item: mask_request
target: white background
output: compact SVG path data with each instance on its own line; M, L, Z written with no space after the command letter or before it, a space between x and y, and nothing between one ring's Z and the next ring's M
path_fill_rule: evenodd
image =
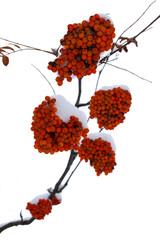
M113 173L106 176L97 177L95 171L87 163L82 162L70 181L68 187L62 192L62 203L54 207L51 214L41 221L34 221L30 226L13 227L1 233L1 240L21 239L26 240L35 238L40 240L44 239L71 240L89 239L112 240L148 240L152 239L159 240L160 236L159 226L160 222L160 198L159 194L160 168L159 138L160 134L159 114L160 92L159 49L160 37L159 33L160 19L154 24L152 29L144 33L138 39L138 48L132 44L128 47L129 52L120 54L118 60L111 63L127 69L139 75L152 81L152 84L144 81L128 73L107 65L101 76L99 87L123 84L130 88L132 95L132 105L128 114L127 112L125 122L112 131L103 131L112 135L116 146L116 159L117 165ZM32 115L34 108L39 105L46 95L53 95L52 90L46 81L38 71L30 65L34 64L45 75L52 84L57 94L61 94L74 104L77 97L77 79L69 83L65 82L62 87L58 87L54 81L55 75L47 69L48 62L54 59L52 55L41 52L28 50L10 55L10 64L6 67L0 64L0 155L0 223L18 219L21 209L24 216L29 216L29 212L25 211L26 203L39 194L45 193L47 188L53 187L61 175L67 163L69 153L60 153L50 156L38 153L33 147L34 143L33 134L30 130ZM65 35L68 23L81 22L96 13L109 13L114 23L117 37L142 14L151 2L150 0L120 1L113 0L109 1L73 1L69 0L65 1L30 1L5 1L1 0L0 29L0 37L31 46L47 50L59 47L59 40ZM160 5L158 0L137 24L124 35L132 38L159 15ZM88 102L94 91L98 74L83 78L82 103ZM94 132L99 131L95 120L91 120L89 125L90 131ZM8 45L5 41L0 41L0 47ZM75 164L79 162L77 158ZM87 107L85 111L88 114Z

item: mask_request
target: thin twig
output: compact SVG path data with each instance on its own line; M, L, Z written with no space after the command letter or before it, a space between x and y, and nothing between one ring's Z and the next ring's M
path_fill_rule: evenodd
M48 51L37 48L26 45L12 41L8 40L9 39L1 38L0 36L0 39L14 44L23 46L29 48L33 49L34 50L40 51L54 55L55 55L52 50L52 52L50 51Z
M31 65L36 69L37 69L46 80L52 89L54 93L55 94L56 94L54 89L51 84L48 80L39 69L32 64Z
M119 67L115 65L108 63L106 63L106 64L121 70L123 70L139 78L148 82L152 83L152 81L146 79L128 70L124 68Z
M156 0L152 2L147 8L140 16L136 21L131 24L128 28L124 30L117 40L118 41L124 33L128 30L139 21L148 10L152 5L152 4L156 2Z
M80 160L74 169L71 173L65 184L60 188L58 192L60 192L67 186L69 181L73 174L76 170L80 164L81 162Z
M80 106L79 105L81 95L82 89L82 80L83 76L82 78L78 79L78 95L77 100L75 104L76 107Z

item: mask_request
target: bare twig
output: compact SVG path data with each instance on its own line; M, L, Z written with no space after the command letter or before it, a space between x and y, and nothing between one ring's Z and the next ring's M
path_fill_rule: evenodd
M127 72L139 78L148 82L152 83L152 81L146 79L128 70L124 68L120 67L117 66L109 63L106 63L106 64L116 68Z
M124 33L128 30L140 20L148 10L152 5L152 4L156 2L156 0L152 2L147 8L140 16L136 21L131 24L128 28L124 30L117 40L118 41Z
M0 39L8 42L11 43L25 47L30 48L30 49L40 51L54 55L56 54L52 51L53 52L49 51L48 51L37 48L26 45L12 41L8 40L9 39L1 38L0 36Z
M48 80L39 69L32 64L31 65L36 69L37 69L46 80L52 89L54 93L55 94L56 94L54 89L51 84Z

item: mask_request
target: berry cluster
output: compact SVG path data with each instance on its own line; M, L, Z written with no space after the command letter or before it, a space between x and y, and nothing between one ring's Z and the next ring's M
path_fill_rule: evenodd
M123 122L125 118L124 114L128 112L130 108L131 104L131 95L129 91L125 90L120 87L116 88L111 89L113 90L100 90L96 92L95 91L95 95L91 97L89 109L90 109L90 117L91 119L96 118L98 123L99 127L100 128L104 127L106 130L108 129L112 130L113 129L118 125Z
M79 149L78 152L81 161L84 160L87 162L90 160L90 165L93 166L98 176L103 172L107 175L113 171L114 167L115 165L116 167L115 156L115 152L112 150L111 143L104 140L103 141L100 137L94 140L87 138L83 139Z
M36 219L40 219L38 220L44 219L45 215L47 215L51 212L52 208L52 203L48 198L47 200L43 199L39 199L38 203L37 204L33 204L29 202L28 201L26 209L30 211L31 215Z
M100 53L107 51L111 48L112 43L115 36L115 29L113 25L110 20L105 17L100 17L102 16L98 14L94 14L96 15L90 17L88 21L85 20L80 23L69 24L67 33L64 38L60 40L62 47L60 50L61 55L52 62L49 62L48 69L54 72L58 72L58 76L56 78L57 83L60 87L63 83L63 80L66 78L68 82L72 82L72 75L76 76L79 80L83 76L89 75L96 72L97 64L100 58Z
M59 151L66 151L74 149L77 150L79 149L79 142L82 136L86 137L88 132L88 128L83 129L82 123L80 122L78 118L74 116L70 116L70 120L67 123L62 120L57 114L56 116L57 109L55 106L56 99L54 98L51 99L49 96L46 96L44 101L37 107L35 108L34 113L32 125L31 129L34 133L35 143L34 147L41 153L43 152L47 154L49 153L52 154Z
M52 204L53 205L57 205L61 203L61 199L58 199L55 194L51 200Z

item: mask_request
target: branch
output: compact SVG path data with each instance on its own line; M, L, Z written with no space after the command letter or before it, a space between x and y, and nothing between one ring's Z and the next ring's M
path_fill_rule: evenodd
M118 47L116 50L112 50L109 55L105 57L100 60L100 64L105 63L108 61L109 57L117 52L119 52L124 49L126 49L126 46L130 44L130 43L134 43L137 44L136 38L141 35L141 34L147 30L148 30L149 27L160 18L160 15L156 18L142 30L137 34L133 37L131 38L126 38L128 39L126 43L119 46Z
M147 8L140 16L137 20L133 23L125 30L124 30L117 40L118 41L124 33L128 30L139 21L148 10L151 6L152 4L156 2L156 0L152 2Z
M52 199L53 196L60 191L59 188L63 180L69 171L72 164L76 157L77 157L78 153L73 150L71 150L70 156L68 162L68 163L61 177L57 183L56 184L54 188L49 197L49 199Z
M49 199L53 199L51 198L57 193L61 192L63 189L64 188L59 189L60 186L63 180L69 171L72 164L76 157L77 157L78 153L73 150L71 150L71 151L67 166L66 166L65 170L62 175L61 177L56 184L53 190L51 191L50 192ZM34 220L37 220L33 217L32 217L27 220L23 220L22 214L20 212L20 216L21 220L14 221L7 223L6 223L1 226L0 227L0 233L5 230L11 227L21 225L27 225L31 224ZM77 166L71 174L66 183L65 182L66 187L71 177L78 166L77 164Z
M82 107L90 105L90 101L86 103L79 104L77 107Z
M5 224L0 227L0 233L3 233L1 232L11 227L21 225L28 225L32 223L35 219L36 218L31 217L30 219L26 220L22 220L22 217L21 220L13 221Z

